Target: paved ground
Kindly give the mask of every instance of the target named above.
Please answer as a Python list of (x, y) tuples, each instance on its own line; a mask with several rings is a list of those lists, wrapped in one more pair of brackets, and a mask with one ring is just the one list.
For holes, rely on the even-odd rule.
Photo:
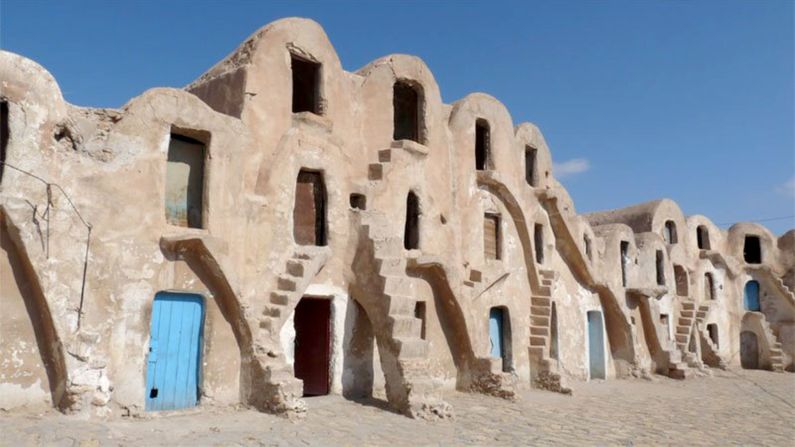
[(36, 445), (76, 446), (117, 445), (242, 445), (246, 446), (293, 445), (413, 445), (725, 445), (730, 444), (795, 446), (795, 374), (780, 374), (763, 371), (716, 371), (714, 377), (675, 381), (665, 378), (653, 381), (627, 380), (574, 384), (575, 396), (568, 397), (547, 392), (527, 391), (516, 404), (474, 394), (451, 393), (446, 398), (456, 409), (456, 418), (452, 421), (431, 423), (409, 419), (372, 406), (347, 401), (336, 395), (309, 399), (310, 413), (304, 421), (296, 422), (247, 410), (202, 409), (189, 414), (174, 414), (143, 419), (120, 418), (107, 421), (86, 421), (53, 413), (42, 416), (20, 416), (0, 415), (0, 444), (11, 446)]

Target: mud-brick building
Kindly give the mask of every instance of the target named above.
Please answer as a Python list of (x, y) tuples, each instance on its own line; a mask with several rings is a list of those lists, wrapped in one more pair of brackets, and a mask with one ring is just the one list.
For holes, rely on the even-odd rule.
[(673, 201), (663, 200), (582, 216), (551, 170), (551, 154), (537, 126), (515, 122), (500, 101), (479, 92), (445, 105), (431, 71), (418, 57), (390, 54), (354, 72), (345, 72), (323, 28), (308, 19), (284, 19), (260, 29), (231, 54), (184, 89), (153, 88), (120, 109), (81, 108), (65, 102), (56, 81), (45, 69), (23, 56), (0, 51), (0, 242), (0, 408), (8, 411), (53, 406), (65, 411), (101, 415), (238, 404), (290, 415), (303, 414), (307, 396), (336, 393), (352, 398), (384, 395), (393, 408), (413, 417), (437, 418), (452, 414), (441, 391), (455, 389), (513, 398), (516, 389), (533, 386), (568, 393), (566, 382), (660, 374), (678, 378), (709, 372), (708, 367), (792, 370), (795, 350), (795, 230), (777, 237), (761, 226), (742, 222), (724, 232), (703, 216), (685, 216)]

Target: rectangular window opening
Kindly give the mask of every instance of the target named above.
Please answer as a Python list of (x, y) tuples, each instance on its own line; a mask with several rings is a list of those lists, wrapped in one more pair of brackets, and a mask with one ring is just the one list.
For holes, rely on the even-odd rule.
[(322, 172), (301, 170), (297, 178), (295, 196), (295, 204), (293, 213), (294, 237), (297, 244), (304, 245), (326, 246), (326, 235), (326, 192)]
[(349, 197), (350, 205), (351, 209), (366, 210), (366, 195), (357, 193), (352, 193)]
[(6, 158), (6, 152), (9, 139), (9, 116), (8, 103), (3, 100), (0, 104), (0, 183), (2, 180)]
[(589, 261), (592, 261), (592, 254), (591, 239), (587, 236), (589, 235), (585, 235), (583, 236), (584, 242), (584, 246), (586, 255)]
[(204, 190), (204, 184), (206, 149), (205, 144), (195, 139), (172, 133), (169, 144), (167, 159), (165, 200), (165, 211), (167, 223), (173, 225), (191, 228), (203, 228)]
[(292, 113), (307, 112), (321, 115), (320, 85), (321, 73), (321, 64), (291, 54), (292, 82)]
[(486, 260), (501, 260), (501, 250), (500, 217), (498, 214), (486, 213), (484, 217), (484, 253)]
[(661, 285), (665, 285), (664, 266), (664, 256), (662, 250), (656, 250), (656, 270), (657, 284), (663, 286)]
[(424, 341), (426, 338), (426, 303), (423, 301), (417, 301), (415, 305), (414, 313), (416, 318), (421, 320), (421, 332), (420, 336)]
[(533, 187), (537, 187), (537, 176), (536, 172), (537, 154), (537, 149), (526, 145), (525, 154), (525, 175), (527, 184)]
[(488, 122), (482, 119), (477, 119), (475, 127), (476, 133), (475, 131), (476, 170), (484, 170), (491, 169), (490, 150), (490, 130)]
[(710, 246), (709, 233), (707, 228), (703, 226), (699, 226), (697, 229), (697, 245), (699, 249), (704, 250), (710, 250), (711, 248)]
[(543, 225), (539, 224), (535, 224), (534, 229), (534, 240), (535, 256), (537, 264), (543, 264), (544, 260), (544, 250), (543, 243), (544, 245), (543, 236)]
[(746, 263), (754, 264), (758, 264), (762, 262), (761, 244), (760, 239), (758, 236), (747, 235), (745, 238), (744, 247), (744, 258)]
[(396, 81), (393, 87), (393, 140), (411, 140), (419, 143), (423, 143), (420, 137), (422, 111), (423, 107), (421, 94), (416, 87), (405, 81)]
[(627, 269), (629, 262), (629, 258), (628, 253), (629, 243), (626, 241), (621, 241), (620, 244), (621, 269), (622, 281), (622, 286), (625, 287), (627, 286)]

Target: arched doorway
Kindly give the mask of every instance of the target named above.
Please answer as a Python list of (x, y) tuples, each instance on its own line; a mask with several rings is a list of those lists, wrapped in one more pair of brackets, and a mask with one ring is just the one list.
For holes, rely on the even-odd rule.
[(743, 331), (740, 335), (740, 346), (741, 366), (745, 369), (759, 369), (759, 346), (757, 337), (755, 333), (751, 331)]

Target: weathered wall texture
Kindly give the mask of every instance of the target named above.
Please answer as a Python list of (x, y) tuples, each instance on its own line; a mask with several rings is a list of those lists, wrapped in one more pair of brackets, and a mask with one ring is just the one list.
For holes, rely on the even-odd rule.
[[(45, 69), (19, 55), (0, 51), (0, 100), (8, 105), (8, 140), (0, 190), (1, 255), (0, 261), (0, 409), (55, 405), (64, 411), (100, 414), (144, 412), (153, 299), (161, 291), (197, 293), (205, 297), (199, 405), (244, 405), (295, 416), (304, 413), (303, 382), (293, 375), (298, 356), (293, 312), (303, 295), (331, 299), (327, 389), (353, 398), (385, 395), (392, 407), (411, 417), (437, 418), (452, 414), (438, 391), (449, 387), (513, 398), (517, 387), (533, 386), (569, 393), (564, 381), (664, 374), (680, 378), (715, 367), (741, 367), (741, 357), (753, 357), (761, 368), (792, 370), (795, 353), (795, 230), (777, 238), (760, 225), (741, 223), (724, 232), (703, 216), (686, 216), (668, 199), (582, 216), (554, 175), (550, 152), (539, 129), (530, 123), (515, 124), (503, 104), (480, 92), (446, 105), (432, 74), (419, 58), (403, 55), (384, 56), (353, 73), (345, 71), (321, 26), (306, 19), (284, 19), (260, 29), (229, 56), (183, 90), (154, 88), (117, 110), (78, 108), (65, 102), (55, 80)], [(166, 185), (188, 177), (187, 165), (168, 167), (172, 133), (204, 147), (204, 173), (191, 179), (189, 194)], [(293, 112), (293, 57), (317, 65), (314, 110)], [(417, 96), (415, 140), (394, 139), (396, 82)], [(298, 174), (322, 179), (322, 187), (295, 205)], [(409, 193), (418, 199), (417, 238), (404, 242)], [(167, 218), (166, 209), (188, 194), (202, 203), (188, 203), (189, 223)], [(476, 122), (487, 128), (485, 169), (476, 169)], [(751, 279), (760, 284), (760, 310), (746, 309), (743, 293)], [(494, 357), (493, 309), (502, 314), (503, 358)], [(760, 238), (761, 263), (746, 262), (748, 236)], [(299, 245), (294, 236), (318, 221), (315, 245)], [(757, 352), (741, 352), (742, 331), (757, 337)], [(590, 311), (602, 325), (588, 326)], [(486, 214), (498, 223), (486, 231)]]

